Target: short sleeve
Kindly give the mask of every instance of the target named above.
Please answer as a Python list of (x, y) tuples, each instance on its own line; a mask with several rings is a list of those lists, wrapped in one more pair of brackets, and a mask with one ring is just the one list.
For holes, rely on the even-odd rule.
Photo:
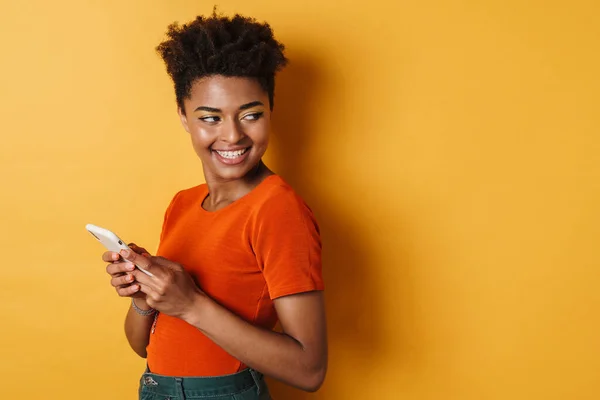
[(263, 273), (271, 299), (294, 294), (324, 289), (321, 260), (321, 242), (318, 224), (311, 210), (294, 192), (286, 191), (272, 197), (264, 203), (257, 214), (252, 237), (252, 243), (259, 267)]

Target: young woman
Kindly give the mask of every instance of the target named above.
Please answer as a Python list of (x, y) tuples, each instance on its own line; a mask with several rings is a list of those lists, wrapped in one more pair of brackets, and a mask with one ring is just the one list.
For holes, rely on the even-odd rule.
[[(168, 39), (156, 47), (174, 83), (179, 117), (202, 164), (206, 183), (177, 193), (166, 210), (157, 256), (150, 256), (146, 250), (133, 244), (131, 252), (102, 254), (117, 294), (132, 298), (125, 322), (126, 336), (133, 350), (147, 361), (148, 369), (141, 379), (140, 399), (270, 399), (263, 374), (307, 391), (316, 391), (324, 381), (327, 365), (327, 347), (319, 228), (311, 210), (286, 182), (261, 161), (269, 142), (271, 114), (273, 108), (275, 75), (286, 63), (283, 45), (276, 41), (268, 24), (237, 15), (229, 19), (213, 13), (210, 17), (199, 17), (185, 25), (172, 24), (168, 29)], [(134, 268), (134, 264), (152, 273), (150, 277)], [(283, 333), (272, 331), (278, 320)]]

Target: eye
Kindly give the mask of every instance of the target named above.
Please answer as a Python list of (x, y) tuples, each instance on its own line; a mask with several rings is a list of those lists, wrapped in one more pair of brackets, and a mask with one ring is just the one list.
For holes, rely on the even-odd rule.
[(251, 113), (244, 115), (243, 120), (251, 121), (255, 121), (259, 119), (263, 116), (264, 112), (253, 112), (255, 113)]
[(220, 121), (220, 117), (216, 116), (206, 116), (198, 118), (200, 119), (200, 120), (207, 123), (212, 124), (216, 123)]

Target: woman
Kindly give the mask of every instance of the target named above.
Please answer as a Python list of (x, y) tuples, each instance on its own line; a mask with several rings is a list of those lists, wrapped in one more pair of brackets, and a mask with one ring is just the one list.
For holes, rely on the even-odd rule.
[[(103, 260), (110, 263), (106, 269), (119, 295), (133, 299), (125, 321), (126, 336), (133, 350), (142, 357), (147, 357), (148, 369), (141, 379), (140, 399), (269, 399), (269, 393), (263, 379), (263, 373), (306, 391), (316, 391), (324, 380), (327, 363), (327, 347), (321, 267), (321, 246), (318, 227), (311, 211), (293, 189), (261, 162), (269, 140), (275, 73), (285, 65), (284, 46), (276, 41), (269, 26), (238, 15), (230, 19), (213, 13), (210, 17), (201, 17), (186, 25), (173, 24), (168, 29), (168, 39), (156, 47), (174, 83), (179, 117), (202, 164), (206, 183), (177, 193), (166, 211), (157, 256), (150, 256), (145, 249), (132, 244), (132, 252), (104, 253)], [(134, 264), (152, 273), (150, 277), (134, 268)], [(272, 331), (278, 319), (283, 333)]]

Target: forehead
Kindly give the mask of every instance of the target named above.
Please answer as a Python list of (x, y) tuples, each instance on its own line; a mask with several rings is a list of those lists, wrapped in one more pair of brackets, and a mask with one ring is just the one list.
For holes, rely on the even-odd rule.
[(206, 106), (225, 110), (228, 109), (238, 109), (239, 106), (254, 101), (261, 101), (266, 105), (267, 94), (256, 79), (243, 77), (227, 77), (218, 75), (216, 76), (204, 77), (195, 81), (192, 86), (190, 93), (190, 97), (186, 101), (190, 107)]

